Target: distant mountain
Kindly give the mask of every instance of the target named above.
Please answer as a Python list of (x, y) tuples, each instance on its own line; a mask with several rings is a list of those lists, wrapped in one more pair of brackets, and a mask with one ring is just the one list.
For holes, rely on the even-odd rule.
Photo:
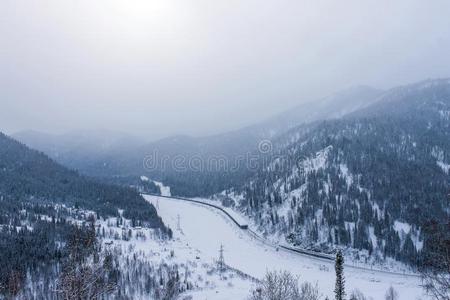
[(297, 128), (274, 140), (274, 152), (264, 158), (265, 163), (261, 169), (245, 183), (226, 192), (240, 210), (250, 216), (262, 230), (275, 236), (279, 235), (288, 242), (323, 251), (329, 251), (337, 246), (356, 250), (356, 256), (371, 259), (395, 258), (413, 264), (419, 263), (422, 254), (426, 253), (430, 245), (424, 227), (430, 220), (444, 221), (449, 217), (450, 208), (447, 196), (450, 190), (450, 79), (424, 81), (420, 83), (392, 89), (386, 92), (372, 105), (349, 114), (340, 119), (318, 122)]
[[(107, 133), (89, 134), (69, 134), (58, 136), (51, 136), (27, 132), (14, 135), (17, 139), (44, 152), (64, 165), (74, 168), (85, 174), (106, 178), (118, 177), (137, 178), (142, 174), (171, 186), (173, 194), (188, 196), (206, 196), (237, 184), (252, 174), (245, 166), (249, 155), (258, 150), (258, 146), (262, 140), (275, 138), (296, 126), (314, 121), (337, 118), (375, 102), (381, 91), (368, 87), (361, 86), (352, 88), (313, 102), (301, 105), (256, 125), (227, 133), (203, 137), (175, 136), (144, 144), (138, 141), (124, 142), (125, 137), (121, 138)], [(233, 168), (232, 175), (228, 170)]]
[(56, 135), (31, 130), (15, 133), (12, 137), (32, 148), (43, 152), (52, 158), (68, 167), (77, 169), (81, 166), (85, 165), (89, 165), (105, 157), (124, 152), (144, 144), (144, 142), (137, 138), (130, 135), (118, 132), (106, 130), (80, 130), (68, 132), (64, 134)]
[[(447, 198), (450, 188), (450, 80), (431, 80), (383, 91), (365, 87), (353, 88), (318, 101), (300, 106), (259, 124), (232, 132), (200, 138), (177, 136), (120, 150), (118, 145), (91, 160), (79, 160), (74, 167), (82, 172), (116, 183), (134, 185), (139, 176), (144, 175), (170, 186), (173, 195), (196, 196), (208, 196), (222, 191), (235, 201), (238, 208), (253, 219), (256, 225), (269, 234), (282, 236), (289, 242), (322, 251), (332, 251), (337, 247), (343, 247), (366, 259), (381, 259), (391, 257), (410, 263), (418, 263), (422, 253), (426, 253), (429, 246), (424, 226), (430, 218), (441, 220), (447, 217), (450, 210)], [(270, 140), (268, 149), (259, 149), (260, 141)]]
[(301, 124), (305, 124), (320, 120), (337, 119), (355, 111), (365, 108), (376, 102), (384, 91), (366, 86), (356, 86), (345, 90), (340, 91), (327, 97), (300, 105), (273, 117), (259, 124), (244, 129), (255, 133), (262, 138), (270, 138), (284, 133), (290, 129), (298, 126)]
[(158, 216), (154, 207), (146, 202), (138, 193), (131, 189), (101, 183), (81, 175), (58, 164), (42, 153), (31, 149), (0, 132), (0, 194), (2, 202), (27, 202), (39, 204), (64, 204), (92, 210), (103, 216), (118, 216), (118, 209), (123, 209), (125, 217), (141, 221), (153, 227), (162, 227), (162, 221)]

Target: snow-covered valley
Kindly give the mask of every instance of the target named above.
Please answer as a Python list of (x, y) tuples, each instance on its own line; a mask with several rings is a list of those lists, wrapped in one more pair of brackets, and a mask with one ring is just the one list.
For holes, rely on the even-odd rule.
[[(334, 262), (299, 255), (274, 248), (250, 236), (247, 232), (240, 229), (220, 212), (214, 209), (198, 204), (184, 202), (180, 200), (146, 195), (146, 200), (152, 203), (157, 209), (164, 222), (172, 228), (174, 240), (172, 247), (179, 248), (183, 245), (191, 249), (188, 255), (195, 252), (201, 262), (211, 264), (218, 259), (220, 246), (223, 245), (225, 250), (224, 255), (226, 264), (260, 280), (268, 270), (287, 270), (299, 276), (300, 281), (307, 281), (313, 283), (317, 283), (323, 296), (332, 297), (334, 286)], [(356, 288), (372, 299), (384, 299), (385, 292), (392, 285), (399, 293), (399, 299), (426, 299), (420, 284), (420, 277), (397, 274), (390, 274), (382, 272), (346, 267), (345, 272), (347, 289), (349, 293)], [(233, 285), (220, 286), (191, 293), (194, 299), (246, 299), (254, 286), (252, 282), (243, 279), (239, 280), (235, 279)], [(181, 250), (174, 249), (176, 254), (183, 255)], [(171, 246), (170, 242), (167, 246)]]

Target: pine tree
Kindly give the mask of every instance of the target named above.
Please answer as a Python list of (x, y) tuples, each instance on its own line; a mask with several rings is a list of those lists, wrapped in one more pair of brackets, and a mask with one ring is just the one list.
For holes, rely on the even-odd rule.
[(335, 268), (336, 275), (335, 294), (335, 299), (338, 300), (344, 300), (345, 298), (345, 280), (343, 271), (344, 267), (344, 259), (341, 251), (339, 250), (336, 255)]

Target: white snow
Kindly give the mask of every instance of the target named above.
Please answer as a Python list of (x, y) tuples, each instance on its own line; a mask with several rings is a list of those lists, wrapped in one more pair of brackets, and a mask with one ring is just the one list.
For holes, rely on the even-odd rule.
[(420, 230), (412, 230), (412, 226), (410, 224), (398, 221), (394, 221), (394, 229), (399, 235), (402, 240), (402, 244), (407, 234), (411, 233), (411, 239), (416, 249), (419, 251), (423, 248), (423, 242), (420, 238)]
[(382, 214), (382, 212), (378, 204), (377, 203), (373, 203), (372, 205), (372, 209), (378, 213), (376, 214), (380, 217)]
[[(171, 191), (169, 186), (165, 186), (162, 182), (152, 180), (154, 184), (160, 188), (161, 194), (163, 196), (171, 196)], [(141, 175), (143, 176), (140, 176), (141, 181), (146, 182), (150, 181), (150, 180), (147, 176)]]
[(398, 221), (395, 221), (394, 224), (394, 230), (398, 232), (398, 233), (402, 233), (407, 234), (411, 231), (411, 226), (410, 224)]
[(373, 226), (369, 226), (369, 236), (371, 240), (373, 247), (376, 248), (378, 247), (378, 241), (376, 236), (374, 232), (374, 228)]
[(450, 174), (450, 164), (445, 163), (444, 161), (445, 155), (444, 151), (439, 147), (438, 146), (434, 146), (432, 149), (431, 155), (435, 158), (436, 158), (436, 163), (446, 174)]
[(153, 181), (155, 185), (157, 185), (160, 189), (162, 197), (163, 196), (169, 196), (170, 198), (171, 194), (171, 191), (169, 186), (165, 186), (162, 182), (154, 181)]
[[(177, 265), (180, 273), (180, 278), (187, 278), (193, 285), (193, 289), (184, 293), (180, 298), (191, 295), (195, 299), (231, 299), (243, 299), (244, 295), (248, 295), (255, 286), (255, 282), (249, 278), (245, 278), (233, 270), (226, 270), (222, 275), (216, 270), (219, 248), (211, 255), (206, 255), (186, 238), (184, 231), (185, 223), (184, 218), (180, 218), (180, 228), (172, 223), (178, 223), (178, 215), (174, 219), (170, 219), (168, 223), (173, 229), (173, 240), (166, 240), (158, 238), (158, 232), (150, 228), (131, 227), (131, 221), (125, 220), (123, 225), (116, 227), (116, 218), (111, 218), (97, 222), (99, 227), (98, 232), (106, 231), (106, 237), (102, 239), (103, 246), (119, 254), (121, 267), (128, 272), (133, 272), (130, 268), (129, 261), (147, 262), (154, 266), (162, 264)], [(131, 299), (149, 299), (147, 295), (139, 295), (133, 294)], [(121, 237), (131, 231), (131, 237), (128, 241)], [(166, 198), (159, 198), (161, 203)]]
[(246, 220), (239, 214), (234, 210), (232, 208), (226, 207), (225, 207), (218, 201), (202, 198), (191, 198), (194, 200), (210, 204), (214, 205), (223, 209), (224, 210), (235, 219), (238, 223), (242, 225), (246, 225), (247, 224), (247, 220)]
[[(202, 260), (213, 261), (218, 255), (218, 250), (223, 243), (225, 249), (225, 262), (232, 267), (238, 269), (247, 274), (262, 279), (267, 270), (287, 270), (299, 276), (301, 281), (317, 282), (321, 291), (325, 296), (332, 297), (333, 293), (335, 275), (333, 262), (300, 255), (275, 248), (252, 236), (246, 231), (240, 229), (219, 211), (199, 204), (193, 204), (180, 200), (164, 198), (153, 196), (144, 196), (148, 201), (154, 203), (159, 202), (158, 213), (171, 228), (177, 228), (177, 218), (179, 214), (182, 231), (174, 231), (174, 238), (193, 249), (197, 249)], [(420, 287), (420, 279), (416, 276), (407, 275), (361, 269), (357, 267), (346, 266), (345, 271), (347, 287), (349, 292), (356, 288), (375, 299), (383, 299), (387, 289), (392, 285), (399, 293), (399, 300), (406, 299), (411, 300), (420, 297), (427, 299)], [(195, 299), (247, 299), (249, 286), (243, 288), (239, 287), (235, 288), (229, 287), (221, 292), (197, 295), (193, 294)], [(405, 228), (400, 223), (399, 228)]]
[(328, 158), (329, 152), (334, 148), (331, 146), (329, 146), (317, 152), (315, 157), (306, 159), (302, 162), (304, 169), (307, 173), (311, 171), (317, 171), (317, 170), (325, 168)]
[(412, 238), (413, 243), (417, 251), (421, 251), (423, 248), (423, 241), (421, 240), (420, 239), (418, 235), (413, 235)]
[(346, 164), (340, 164), (340, 170), (346, 182), (347, 186), (349, 189), (353, 182), (353, 177), (349, 171), (349, 170)]
[(450, 111), (444, 110), (440, 110), (439, 113), (442, 119), (447, 120), (449, 120), (450, 118)]
[(303, 184), (300, 188), (293, 190), (289, 192), (289, 198), (290, 200), (294, 198), (299, 199), (299, 200), (303, 198), (302, 197), (306, 189), (307, 185), (305, 184)]
[(437, 161), (437, 165), (447, 174), (450, 174), (450, 164), (447, 164), (441, 161)]

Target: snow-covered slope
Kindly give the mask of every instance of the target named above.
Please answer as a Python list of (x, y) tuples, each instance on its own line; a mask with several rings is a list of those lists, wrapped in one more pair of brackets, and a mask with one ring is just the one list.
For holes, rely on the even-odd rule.
[[(434, 219), (440, 222), (448, 217), (448, 202), (446, 198), (449, 189), (450, 151), (450, 124), (445, 112), (450, 111), (450, 80), (434, 80), (394, 89), (386, 93), (373, 105), (341, 119), (311, 124), (294, 130), (273, 142), (273, 151), (265, 158), (264, 165), (246, 182), (222, 193), (224, 197), (234, 198), (237, 194), (240, 200), (234, 201), (238, 209), (251, 218), (261, 232), (274, 237), (308, 249), (332, 253), (338, 248), (344, 249), (346, 256), (366, 262), (391, 263), (388, 259), (395, 259), (414, 266), (419, 265), (422, 257), (428, 253), (430, 243), (426, 228), (427, 222)], [(407, 223), (412, 229), (405, 233), (396, 229), (395, 224)]]
[[(199, 250), (198, 254), (202, 260), (210, 261), (217, 258), (221, 243), (225, 249), (225, 262), (230, 266), (257, 278), (262, 278), (267, 270), (288, 270), (300, 276), (301, 281), (317, 282), (322, 293), (331, 297), (334, 286), (334, 263), (301, 256), (275, 249), (253, 238), (236, 226), (221, 213), (217, 211), (198, 204), (193, 204), (174, 199), (151, 196), (144, 197), (156, 206), (165, 223), (176, 229), (178, 225), (178, 215), (181, 231), (174, 231), (174, 237), (183, 240), (188, 246)], [(357, 288), (374, 299), (383, 299), (387, 289), (392, 286), (399, 291), (400, 299), (415, 299), (419, 297), (426, 299), (420, 286), (420, 280), (416, 277), (390, 274), (361, 270), (355, 268), (347, 267), (345, 271), (348, 292)], [(246, 299), (248, 295), (245, 289), (238, 292), (230, 288), (230, 296), (233, 292), (233, 300)], [(222, 295), (217, 297), (210, 293), (208, 299), (224, 299)], [(204, 295), (202, 295), (193, 299), (205, 299)]]

